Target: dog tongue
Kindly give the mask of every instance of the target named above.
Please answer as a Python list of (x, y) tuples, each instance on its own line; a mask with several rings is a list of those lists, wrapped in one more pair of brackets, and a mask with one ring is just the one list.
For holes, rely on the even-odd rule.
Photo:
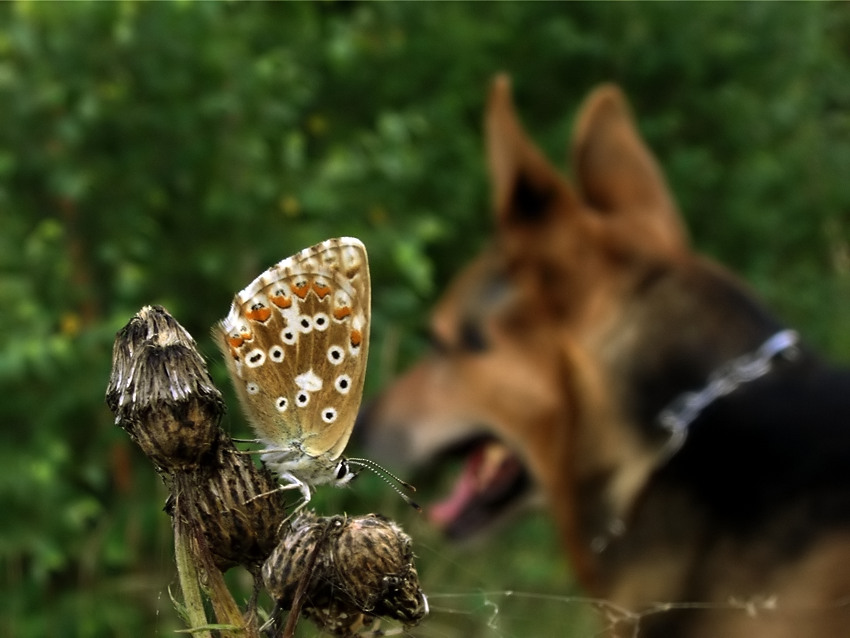
[(504, 460), (510, 455), (506, 447), (498, 443), (491, 442), (476, 449), (470, 456), (450, 495), (445, 499), (428, 507), (428, 516), (430, 521), (441, 528), (446, 528), (461, 515), (473, 499), (486, 489), (499, 470)]
[(477, 467), (483, 454), (483, 449), (479, 448), (467, 462), (450, 495), (441, 501), (433, 504), (428, 508), (428, 519), (440, 528), (446, 527), (460, 515), (466, 506), (474, 497), (478, 489), (476, 477)]

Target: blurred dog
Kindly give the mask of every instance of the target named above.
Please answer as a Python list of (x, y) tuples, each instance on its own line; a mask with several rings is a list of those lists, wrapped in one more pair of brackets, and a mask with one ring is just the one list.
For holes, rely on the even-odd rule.
[(601, 86), (587, 98), (577, 118), (572, 151), (575, 186), (557, 172), (527, 137), (514, 111), (508, 79), (498, 76), (492, 87), (485, 122), (497, 228), (492, 246), (457, 277), (433, 313), (434, 352), (388, 388), (366, 414), (364, 428), (373, 454), (400, 463), (428, 465), (448, 454), (466, 453), (469, 459), (452, 496), (431, 510), (433, 520), (458, 537), (486, 525), (533, 486), (541, 487), (582, 585), (623, 612), (610, 635), (654, 637), (835, 637), (850, 628), (850, 418), (850, 373), (829, 369), (756, 301), (750, 291), (720, 266), (693, 252), (660, 168), (637, 131), (624, 98), (616, 86)]

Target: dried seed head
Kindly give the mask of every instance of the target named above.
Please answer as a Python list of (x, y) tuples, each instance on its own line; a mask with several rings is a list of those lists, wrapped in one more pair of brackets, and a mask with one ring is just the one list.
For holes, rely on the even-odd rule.
[(302, 612), (324, 630), (335, 635), (351, 635), (357, 628), (368, 627), (378, 616), (400, 621), (406, 625), (415, 625), (428, 613), (427, 600), (419, 585), (418, 576), (414, 566), (410, 539), (397, 524), (379, 515), (373, 514), (352, 518), (337, 516), (323, 518), (306, 512), (298, 517), (263, 567), (263, 577), (267, 588), (283, 610), (292, 608), (299, 584), (305, 579)]
[(359, 609), (377, 616), (393, 618), (407, 624), (416, 624), (425, 616), (427, 603), (419, 585), (418, 575), (413, 564), (412, 539), (394, 522), (375, 513), (346, 520), (348, 524), (338, 529), (334, 544), (335, 554), (334, 559), (339, 568), (339, 579)]
[(115, 416), (116, 423), (126, 430), (143, 451), (161, 471), (170, 472), (200, 467), (212, 451), (218, 435), (218, 422), (225, 407), (220, 394), (210, 378), (203, 358), (197, 352), (194, 340), (164, 308), (157, 306), (146, 306), (117, 334), (113, 350), (112, 370), (106, 394), (106, 401)]
[(310, 511), (302, 511), (289, 527), (286, 533), (265, 562), (263, 568), (263, 578), (267, 589), (274, 599), (283, 607), (288, 609), (292, 606), (298, 586), (303, 578), (309, 578), (306, 591), (315, 596), (325, 578), (326, 562), (321, 560), (321, 554), (313, 556), (325, 544), (327, 528), (330, 523), (329, 519), (320, 518)]
[(231, 441), (222, 432), (222, 439), (215, 457), (210, 459), (204, 467), (192, 472), (175, 475), (173, 494), (183, 505), (183, 513), (196, 522), (204, 536), (216, 566), (223, 571), (235, 565), (242, 565), (252, 569), (262, 564), (277, 545), (279, 527), (285, 517), (285, 504), (278, 483), (267, 470), (259, 470), (248, 456), (238, 454)]

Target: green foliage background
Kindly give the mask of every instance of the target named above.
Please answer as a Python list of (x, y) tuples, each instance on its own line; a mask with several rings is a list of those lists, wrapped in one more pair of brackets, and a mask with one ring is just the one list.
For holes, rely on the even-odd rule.
[[(158, 480), (102, 405), (114, 334), (144, 304), (161, 303), (196, 336), (221, 386), (229, 391), (226, 375), (208, 335), (209, 326), (226, 313), (233, 293), (278, 259), (329, 236), (356, 235), (368, 245), (374, 280), (374, 324), (368, 391), (371, 395), (422, 350), (427, 310), (448, 278), (486, 239), (489, 223), (480, 123), (488, 80), (496, 70), (513, 74), (518, 106), (531, 133), (558, 164), (563, 164), (573, 111), (587, 90), (604, 79), (620, 82), (632, 98), (641, 128), (664, 165), (699, 248), (736, 269), (788, 320), (837, 361), (850, 356), (850, 4), (310, 3), (280, 4), (86, 3), (13, 3), (0, 6), (0, 505), (0, 634), (11, 637), (168, 635), (178, 624), (167, 592), (174, 579), (169, 525)], [(577, 604), (549, 521), (535, 515), (468, 549), (445, 545), (380, 486), (363, 479), (351, 492), (322, 495), (326, 508), (394, 513), (413, 534), (434, 612), (417, 636), (591, 635), (585, 620), (593, 606)], [(227, 421), (235, 435), (247, 433), (235, 409)], [(530, 590), (532, 599), (506, 595), (506, 590)]]

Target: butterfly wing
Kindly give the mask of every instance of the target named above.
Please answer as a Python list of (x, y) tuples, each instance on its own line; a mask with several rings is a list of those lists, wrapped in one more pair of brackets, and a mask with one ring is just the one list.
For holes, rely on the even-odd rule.
[(259, 438), (275, 449), (297, 448), (311, 456), (333, 461), (341, 455), (349, 439), (361, 401), (369, 342), (371, 288), (366, 250), (362, 243), (353, 237), (327, 240), (282, 261), (262, 274), (236, 296), (227, 317), (219, 324), (216, 335), (246, 414)]

